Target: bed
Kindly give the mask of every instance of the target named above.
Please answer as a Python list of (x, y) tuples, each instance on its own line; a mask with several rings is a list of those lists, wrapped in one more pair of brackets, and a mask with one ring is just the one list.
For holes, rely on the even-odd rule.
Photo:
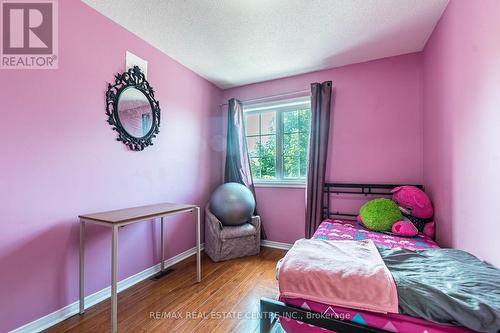
[[(382, 314), (364, 311), (360, 311), (327, 305), (305, 299), (290, 299), (281, 297), (280, 301), (293, 306), (319, 313), (326, 313), (332, 316), (349, 320), (362, 325), (367, 325), (371, 327), (380, 329), (391, 332), (422, 333), (426, 331), (429, 333), (442, 332), (473, 332), (463, 327), (441, 325), (432, 323), (425, 320), (405, 315), (395, 314)], [(421, 234), (411, 238), (401, 237), (370, 231), (363, 227), (356, 221), (332, 219), (326, 219), (318, 228), (313, 237), (314, 239), (337, 240), (363, 240), (370, 239), (376, 244), (391, 248), (396, 247), (403, 247), (411, 249), (421, 249), (436, 248), (440, 247), (433, 240), (426, 236)], [(308, 325), (301, 322), (285, 317), (281, 320), (281, 326), (289, 333), (297, 332), (304, 333), (313, 333), (326, 332), (320, 328)]]
[[(328, 330), (339, 332), (406, 332), (410, 333), (467, 332), (474, 332), (461, 326), (456, 326), (437, 324), (418, 318), (401, 314), (384, 314), (332, 306), (305, 299), (280, 297), (280, 300), (261, 299), (261, 333), (268, 332), (271, 326), (272, 317), (279, 316), (281, 326), (289, 333), (319, 333)], [(422, 234), (409, 238), (370, 231), (359, 224), (355, 219), (355, 212), (346, 213), (336, 210), (335, 200), (331, 196), (365, 196), (365, 201), (371, 197), (390, 196), (390, 190), (399, 185), (383, 184), (343, 184), (329, 183), (324, 185), (323, 221), (314, 234), (313, 239), (336, 240), (371, 240), (379, 246), (387, 248), (404, 248), (415, 250), (439, 248), (435, 241)]]

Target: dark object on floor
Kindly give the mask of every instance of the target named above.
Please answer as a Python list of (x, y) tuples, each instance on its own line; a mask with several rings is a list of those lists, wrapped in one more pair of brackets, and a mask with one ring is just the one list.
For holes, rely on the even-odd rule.
[(151, 277), (151, 280), (155, 281), (159, 280), (169, 274), (173, 272), (173, 269), (164, 269)]

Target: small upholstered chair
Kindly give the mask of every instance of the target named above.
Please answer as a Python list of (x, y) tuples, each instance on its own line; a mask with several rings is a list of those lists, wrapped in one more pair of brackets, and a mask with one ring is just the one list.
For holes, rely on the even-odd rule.
[(253, 216), (248, 222), (238, 226), (224, 226), (210, 210), (209, 204), (205, 208), (205, 251), (210, 258), (215, 262), (222, 261), (245, 256), (256, 255), (260, 253), (260, 241), (261, 225), (260, 216)]

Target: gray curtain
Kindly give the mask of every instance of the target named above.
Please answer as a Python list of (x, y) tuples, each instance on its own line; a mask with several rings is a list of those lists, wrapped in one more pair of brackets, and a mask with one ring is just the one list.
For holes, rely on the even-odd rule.
[[(227, 133), (226, 156), (224, 178), (224, 182), (235, 182), (243, 184), (251, 190), (256, 200), (255, 191), (250, 166), (245, 131), (242, 103), (234, 98), (228, 101), (228, 114)], [(266, 237), (263, 226), (261, 224), (261, 239), (266, 239)], [(255, 215), (258, 215), (256, 207)]]
[(328, 151), (328, 145), (330, 122), (330, 114), (332, 91), (332, 81), (328, 81), (321, 83), (311, 83), (311, 121), (309, 147), (306, 198), (306, 219), (305, 232), (306, 238), (310, 238), (314, 233), (322, 220), (323, 189), (323, 185), (325, 181), (325, 173)]

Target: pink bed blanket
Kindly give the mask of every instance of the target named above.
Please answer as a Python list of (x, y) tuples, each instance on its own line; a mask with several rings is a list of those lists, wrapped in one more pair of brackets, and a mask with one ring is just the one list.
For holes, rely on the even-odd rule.
[(338, 220), (326, 219), (319, 226), (312, 238), (316, 239), (331, 240), (362, 240), (369, 239), (379, 246), (394, 248), (395, 247), (400, 247), (417, 250), (420, 249), (439, 248), (439, 246), (429, 237), (421, 233), (416, 236), (410, 238), (406, 237), (401, 237), (373, 231), (367, 229), (356, 221), (344, 220)]
[(343, 307), (383, 313), (398, 313), (398, 300), (396, 286), (375, 245), (372, 240), (352, 241), (332, 241), (313, 239), (302, 239), (295, 242), (284, 258), (280, 268), (279, 277), (280, 296), (288, 298), (301, 298)]

